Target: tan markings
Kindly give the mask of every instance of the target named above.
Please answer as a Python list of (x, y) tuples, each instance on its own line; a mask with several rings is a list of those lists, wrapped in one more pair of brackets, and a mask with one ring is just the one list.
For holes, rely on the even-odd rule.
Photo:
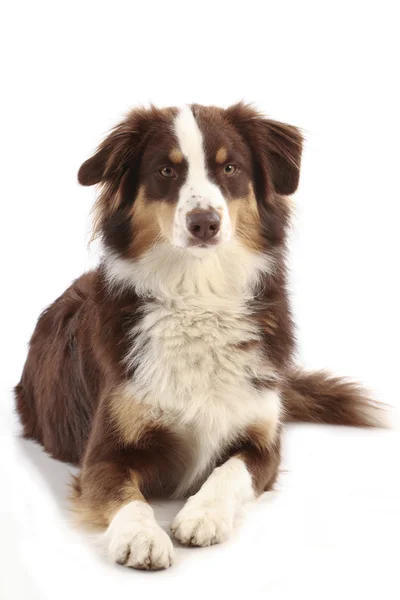
[(274, 441), (276, 436), (278, 425), (276, 421), (267, 422), (263, 421), (254, 424), (247, 429), (247, 434), (251, 441), (253, 445), (260, 449), (268, 448)]
[[(140, 491), (138, 475), (133, 470), (129, 469), (126, 480), (123, 484), (121, 488), (114, 490), (108, 501), (100, 500), (96, 501), (96, 494), (94, 489), (83, 489), (81, 484), (82, 474), (73, 477), (72, 488), (69, 499), (72, 503), (72, 511), (75, 522), (79, 525), (83, 525), (89, 528), (102, 528), (107, 527), (112, 519), (119, 509), (129, 502), (136, 500), (146, 501)], [(103, 487), (107, 486), (107, 481), (99, 476), (97, 485)]]
[(275, 334), (278, 326), (276, 319), (272, 314), (267, 314), (269, 315), (262, 315), (261, 319), (260, 320), (262, 327), (263, 331), (268, 334), (273, 335)]
[(177, 148), (175, 148), (171, 150), (169, 154), (169, 159), (175, 164), (180, 164), (183, 160), (183, 155), (181, 151)]
[(69, 499), (71, 503), (71, 510), (72, 516), (76, 525), (83, 526), (90, 528), (103, 528), (107, 526), (107, 521), (104, 514), (97, 507), (92, 506), (90, 502), (87, 501), (82, 492), (81, 474), (76, 475), (78, 476), (72, 475), (71, 490), (69, 495)]
[(120, 498), (111, 500), (104, 506), (104, 514), (107, 522), (109, 523), (121, 507), (130, 502), (136, 500), (146, 501), (139, 487), (140, 483), (138, 474), (134, 470), (129, 469), (127, 478), (120, 491)]
[(130, 392), (128, 387), (120, 386), (113, 394), (109, 403), (111, 414), (111, 420), (114, 425), (120, 439), (123, 444), (130, 444), (139, 441), (148, 428), (156, 426), (154, 415), (149, 416), (149, 410), (142, 404), (137, 402)]
[(260, 422), (253, 425), (247, 429), (247, 442), (243, 449), (235, 456), (244, 461), (252, 477), (254, 491), (257, 495), (266, 490), (272, 489), (278, 475), (280, 460), (280, 428), (279, 424), (274, 427), (264, 422)]
[(159, 208), (160, 202), (156, 201), (148, 202), (145, 196), (144, 188), (141, 187), (131, 209), (132, 222), (135, 234), (129, 250), (129, 256), (135, 258), (141, 255), (153, 246), (161, 238), (161, 231), (158, 220), (157, 215)]
[(101, 232), (104, 222), (116, 212), (121, 202), (121, 194), (119, 189), (116, 193), (113, 189), (112, 184), (107, 183), (102, 186), (101, 191), (94, 204), (92, 210), (92, 232), (91, 241), (101, 234)]
[(156, 207), (158, 221), (162, 235), (166, 238), (172, 241), (173, 235), (173, 226), (175, 217), (176, 205), (175, 203), (159, 201)]
[(234, 199), (229, 203), (229, 211), (232, 224), (236, 235), (249, 250), (256, 251), (261, 251), (263, 248), (263, 242), (260, 229), (260, 218), (257, 203), (251, 183), (249, 186), (249, 193), (247, 197)]
[(147, 201), (144, 189), (142, 186), (134, 203), (131, 211), (135, 234), (129, 253), (132, 258), (139, 256), (158, 242), (163, 239), (167, 239), (172, 240), (173, 234), (173, 225), (175, 216), (176, 204), (159, 200), (155, 200)]
[(216, 155), (216, 161), (218, 164), (222, 164), (225, 162), (226, 162), (228, 155), (227, 149), (224, 147), (220, 147), (217, 152)]

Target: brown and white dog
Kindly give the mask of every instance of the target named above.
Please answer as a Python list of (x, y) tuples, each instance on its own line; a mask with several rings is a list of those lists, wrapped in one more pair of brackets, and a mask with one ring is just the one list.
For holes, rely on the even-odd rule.
[(291, 209), (287, 197), (297, 189), (303, 138), (297, 128), (267, 119), (248, 106), (240, 103), (227, 109), (194, 105), (179, 109), (137, 109), (128, 114), (81, 167), (78, 175), (81, 185), (101, 185), (95, 209), (95, 233), (102, 237), (104, 252), (99, 268), (80, 277), (41, 315), (31, 341), (29, 353), (15, 397), (25, 436), (39, 441), (54, 458), (81, 465), (81, 472), (72, 485), (74, 509), (82, 522), (104, 528), (109, 558), (118, 563), (141, 569), (167, 568), (173, 561), (172, 541), (156, 522), (147, 499), (155, 496), (190, 497), (171, 525), (172, 534), (183, 544), (205, 546), (225, 540), (231, 533), (235, 516), (245, 502), (273, 486), (279, 470), (281, 427), (287, 419), (364, 426), (378, 425), (375, 405), (357, 385), (322, 373), (303, 373), (293, 367), (294, 336), (286, 288), (285, 241)]

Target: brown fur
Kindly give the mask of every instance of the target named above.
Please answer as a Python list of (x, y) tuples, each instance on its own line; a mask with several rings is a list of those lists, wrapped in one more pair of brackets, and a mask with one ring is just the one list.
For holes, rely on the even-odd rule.
[(271, 431), (267, 424), (256, 424), (247, 430), (248, 437), (238, 455), (245, 463), (252, 477), (254, 490), (257, 495), (272, 488), (278, 476), (279, 470), (281, 451), (281, 442), (280, 427), (271, 437)]
[(300, 421), (338, 425), (345, 425), (359, 427), (377, 427), (382, 426), (384, 419), (383, 405), (376, 402), (372, 399), (370, 394), (357, 383), (342, 377), (335, 377), (323, 371), (317, 372), (306, 372), (299, 370), (290, 372), (283, 390), (283, 395), (287, 421)]

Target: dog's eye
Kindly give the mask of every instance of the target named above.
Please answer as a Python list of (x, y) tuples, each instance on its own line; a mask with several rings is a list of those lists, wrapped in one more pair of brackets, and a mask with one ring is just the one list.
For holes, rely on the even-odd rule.
[(161, 175), (166, 178), (171, 178), (176, 177), (176, 173), (175, 170), (171, 167), (162, 167), (159, 171), (160, 175)]
[(226, 164), (224, 168), (224, 173), (229, 176), (229, 175), (233, 175), (237, 170), (237, 167), (233, 164)]

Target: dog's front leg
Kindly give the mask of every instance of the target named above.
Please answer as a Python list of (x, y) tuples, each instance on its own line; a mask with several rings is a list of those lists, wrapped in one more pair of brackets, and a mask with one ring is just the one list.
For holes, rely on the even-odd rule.
[(227, 539), (232, 531), (235, 517), (240, 510), (243, 504), (273, 486), (277, 476), (280, 459), (280, 430), (278, 426), (271, 436), (271, 426), (267, 423), (263, 424), (259, 423), (248, 429), (246, 438), (238, 451), (225, 462), (214, 470), (198, 492), (190, 498), (171, 524), (171, 530), (176, 538), (185, 545), (204, 546), (219, 543)]
[(79, 476), (75, 480), (72, 498), (74, 508), (79, 520), (87, 524), (106, 528), (104, 535), (108, 558), (113, 562), (140, 569), (162, 569), (170, 566), (173, 559), (173, 547), (170, 537), (155, 521), (153, 510), (146, 500), (149, 494), (156, 492), (161, 488), (163, 479), (172, 476), (178, 466), (179, 455), (175, 436), (160, 423), (148, 419), (146, 409), (135, 405), (134, 399), (118, 390), (104, 400), (97, 413)]

